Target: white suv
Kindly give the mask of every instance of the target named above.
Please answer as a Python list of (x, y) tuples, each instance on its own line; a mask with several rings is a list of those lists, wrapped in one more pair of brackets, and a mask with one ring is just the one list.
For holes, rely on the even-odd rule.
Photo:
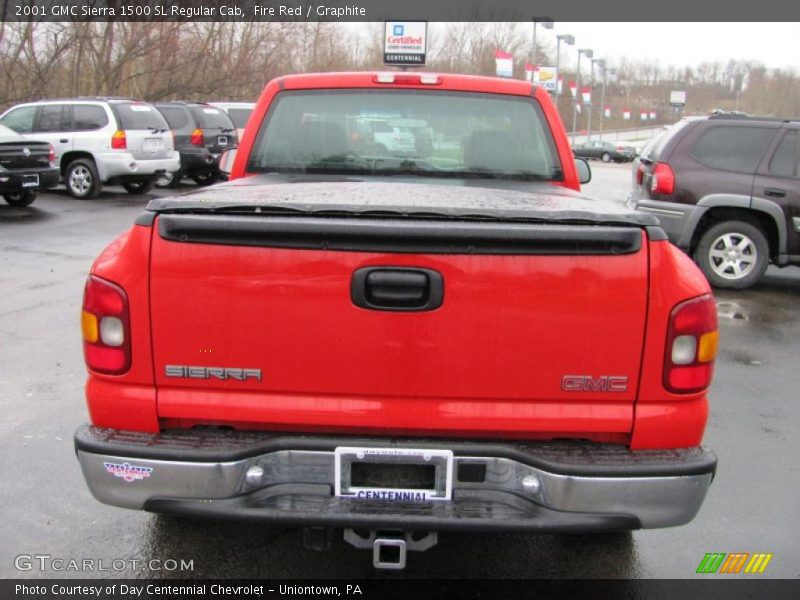
[(157, 175), (164, 171), (172, 172), (180, 168), (180, 157), (174, 146), (172, 134), (163, 116), (151, 104), (123, 99), (92, 98), (86, 99), (42, 101), (15, 105), (0, 116), (0, 123), (16, 131), (27, 139), (50, 142), (55, 150), (55, 159), (68, 192), (78, 198), (96, 198), (101, 191), (103, 184), (121, 184), (129, 193), (144, 193), (150, 190)]

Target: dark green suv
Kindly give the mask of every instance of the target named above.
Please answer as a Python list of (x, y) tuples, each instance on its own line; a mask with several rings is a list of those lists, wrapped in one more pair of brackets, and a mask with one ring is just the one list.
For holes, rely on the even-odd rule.
[(693, 257), (712, 285), (721, 288), (743, 289), (758, 283), (770, 262), (779, 267), (800, 264), (800, 121), (755, 117), (738, 114), (716, 114), (711, 116), (684, 119), (661, 134), (659, 138), (645, 148), (634, 170), (632, 187), (628, 197), (628, 205), (658, 217), (670, 240)]

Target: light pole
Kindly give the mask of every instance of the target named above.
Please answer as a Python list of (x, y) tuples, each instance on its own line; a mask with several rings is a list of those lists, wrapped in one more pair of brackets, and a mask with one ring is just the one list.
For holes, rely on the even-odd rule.
[(605, 59), (596, 59), (592, 58), (590, 65), (590, 100), (588, 108), (587, 140), (591, 140), (591, 130), (593, 106), (592, 98), (593, 94), (594, 76), (594, 68), (595, 64), (599, 65), (602, 70), (605, 66)]
[[(553, 21), (550, 19), (544, 19), (532, 18), (533, 23), (532, 46), (531, 53), (530, 64), (535, 67), (536, 65), (536, 55), (537, 51), (536, 42), (536, 38), (537, 24), (540, 24), (543, 28), (548, 29), (553, 29)], [(533, 82), (533, 71), (531, 77), (531, 82)]]
[(566, 34), (556, 35), (557, 41), (556, 64), (555, 63), (556, 71), (556, 91), (555, 95), (556, 101), (556, 108), (558, 109), (560, 94), (560, 90), (558, 86), (558, 79), (561, 74), (560, 71), (560, 45), (562, 41), (568, 45), (574, 45), (575, 39), (573, 35)]
[(577, 125), (577, 119), (578, 103), (580, 100), (581, 89), (580, 74), (580, 64), (581, 54), (586, 55), (587, 58), (592, 58), (594, 52), (590, 49), (578, 49), (578, 56), (576, 72), (576, 97), (573, 106), (572, 140), (573, 147), (575, 143), (575, 137)]
[(607, 79), (607, 75), (611, 74), (612, 75), (616, 73), (616, 69), (610, 68), (606, 68), (604, 64), (603, 69), (603, 76), (601, 98), (601, 111), (604, 111), (601, 113), (600, 130), (600, 141), (602, 141), (605, 117), (605, 94)]

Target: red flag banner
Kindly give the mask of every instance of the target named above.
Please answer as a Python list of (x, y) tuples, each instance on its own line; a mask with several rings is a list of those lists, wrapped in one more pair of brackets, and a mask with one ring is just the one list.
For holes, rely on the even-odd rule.
[(512, 55), (501, 50), (495, 50), (496, 70), (496, 75), (499, 77), (513, 77), (513, 57)]
[(536, 69), (536, 65), (528, 64), (526, 63), (524, 69), (525, 67), (525, 80), (531, 82), (533, 81), (533, 74)]

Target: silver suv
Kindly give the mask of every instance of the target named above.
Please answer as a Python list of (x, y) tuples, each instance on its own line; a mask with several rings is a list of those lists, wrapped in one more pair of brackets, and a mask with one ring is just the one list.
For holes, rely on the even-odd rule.
[(180, 166), (180, 158), (174, 147), (172, 135), (161, 113), (150, 104), (126, 99), (88, 98), (80, 99), (39, 101), (14, 106), (0, 116), (0, 123), (18, 132), (27, 139), (51, 143), (55, 151), (55, 164), (60, 167), (61, 175), (69, 193), (78, 198), (96, 198), (101, 191), (103, 184), (121, 184), (129, 193), (144, 193), (150, 190), (157, 175), (164, 171), (176, 171)]

